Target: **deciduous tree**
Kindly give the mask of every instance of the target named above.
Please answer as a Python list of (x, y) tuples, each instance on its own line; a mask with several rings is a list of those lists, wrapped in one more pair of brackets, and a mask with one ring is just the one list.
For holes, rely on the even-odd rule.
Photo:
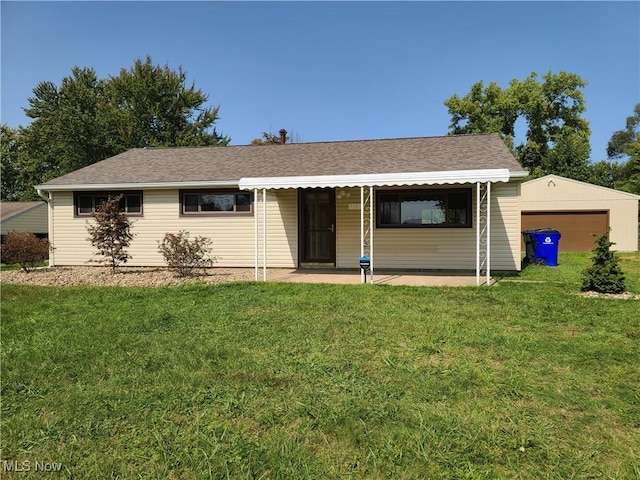
[[(500, 133), (504, 140), (513, 150), (514, 154), (523, 167), (538, 175), (555, 173), (585, 180), (585, 170), (590, 154), (589, 138), (590, 132), (588, 123), (581, 115), (587, 110), (581, 89), (586, 86), (586, 82), (575, 74), (564, 72), (556, 73), (548, 72), (539, 79), (537, 73), (531, 73), (525, 80), (512, 79), (507, 88), (501, 88), (495, 83), (484, 86), (483, 82), (477, 82), (465, 96), (454, 95), (444, 101), (451, 117), (449, 134), (476, 133)], [(516, 123), (520, 120), (526, 123), (526, 133), (524, 141), (515, 145)]]
[(120, 201), (124, 195), (109, 195), (106, 201), (101, 204), (98, 209), (93, 215), (95, 224), (86, 226), (90, 236), (91, 243), (97, 250), (97, 255), (102, 258), (97, 262), (110, 265), (114, 274), (117, 267), (127, 262), (131, 257), (127, 251), (134, 236), (131, 231), (131, 223), (129, 219), (120, 207)]
[(23, 138), (18, 129), (14, 129), (3, 123), (0, 127), (0, 177), (2, 192), (2, 200), (18, 201), (23, 200), (22, 195), (24, 188), (22, 184), (24, 180), (24, 155)]
[[(217, 133), (214, 125), (218, 118), (219, 107), (207, 107), (208, 96), (193, 84), (187, 85), (186, 75), (180, 67), (176, 72), (167, 66), (153, 66), (151, 58), (147, 56), (145, 61), (138, 59), (130, 69), (122, 69), (118, 76), (100, 79), (93, 68), (73, 67), (71, 75), (63, 78), (59, 86), (50, 81), (40, 82), (34, 89), (25, 112), (32, 121), (30, 125), (19, 130), (20, 156), (12, 152), (11, 161), (3, 171), (9, 180), (3, 186), (2, 198), (30, 199), (35, 196), (32, 186), (115, 155), (131, 148), (153, 146), (181, 146), (226, 145), (231, 140)], [(3, 139), (16, 137), (16, 131), (2, 129)], [(21, 174), (18, 182), (12, 174), (16, 164)]]
[(26, 115), (34, 120), (25, 130), (26, 154), (41, 164), (47, 174), (43, 181), (83, 167), (119, 152), (115, 151), (108, 145), (110, 136), (106, 120), (106, 110), (105, 81), (98, 78), (94, 69), (74, 67), (71, 75), (63, 78), (59, 87), (49, 81), (40, 82), (33, 90), (34, 96), (29, 98), (29, 107), (25, 109)]
[(187, 86), (186, 75), (180, 66), (176, 72), (167, 66), (153, 66), (152, 59), (148, 55), (145, 61), (138, 59), (130, 69), (122, 69), (118, 76), (110, 77), (107, 83), (107, 90), (109, 102), (109, 121), (116, 133), (114, 139), (115, 149), (126, 149), (134, 147), (159, 146), (186, 146), (227, 145), (230, 139), (219, 135), (214, 126), (218, 118), (219, 106), (207, 108), (208, 95), (193, 85)]
[(614, 132), (608, 144), (607, 151), (609, 158), (615, 160), (621, 160), (627, 158), (626, 164), (622, 166), (624, 180), (619, 183), (619, 189), (633, 193), (640, 194), (640, 103), (634, 107), (634, 114), (626, 118), (626, 125), (625, 129)]
[(252, 140), (250, 144), (253, 145), (271, 145), (280, 144), (280, 137), (270, 131), (268, 132), (264, 131), (262, 134), (262, 138), (257, 138)]

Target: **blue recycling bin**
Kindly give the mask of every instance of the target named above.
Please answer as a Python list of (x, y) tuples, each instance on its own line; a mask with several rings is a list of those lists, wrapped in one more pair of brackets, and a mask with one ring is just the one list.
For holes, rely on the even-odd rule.
[(557, 230), (546, 228), (541, 229), (527, 230), (523, 232), (526, 248), (526, 262), (553, 267), (558, 265), (559, 241), (561, 237), (561, 233)]

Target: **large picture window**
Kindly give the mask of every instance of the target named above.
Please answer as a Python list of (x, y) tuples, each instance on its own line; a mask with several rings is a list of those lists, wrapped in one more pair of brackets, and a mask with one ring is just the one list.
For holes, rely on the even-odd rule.
[(124, 194), (120, 201), (120, 207), (123, 212), (129, 215), (142, 215), (143, 199), (143, 195), (141, 191), (134, 192), (76, 192), (74, 198), (75, 214), (78, 216), (90, 216), (98, 210), (101, 204), (105, 202), (109, 196), (115, 196)]
[(252, 214), (252, 194), (248, 192), (232, 191), (181, 191), (181, 215), (188, 215), (244, 214)]
[(436, 189), (432, 190), (409, 190), (377, 191), (377, 227), (405, 228), (421, 227), (471, 227), (471, 189), (461, 189), (441, 190)]

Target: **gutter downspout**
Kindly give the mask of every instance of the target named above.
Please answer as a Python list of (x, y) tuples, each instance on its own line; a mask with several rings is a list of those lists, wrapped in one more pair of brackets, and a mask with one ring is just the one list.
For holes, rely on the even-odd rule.
[[(53, 220), (52, 207), (53, 199), (50, 190), (46, 196), (42, 189), (36, 188), (37, 194), (47, 203), (48, 223), (47, 225), (49, 245), (52, 246), (53, 244)], [(48, 267), (55, 266), (54, 255), (54, 249), (50, 248), (49, 254), (49, 258)]]

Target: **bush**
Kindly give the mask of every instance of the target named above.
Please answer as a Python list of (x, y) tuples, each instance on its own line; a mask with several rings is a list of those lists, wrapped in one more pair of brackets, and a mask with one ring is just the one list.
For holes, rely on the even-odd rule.
[(28, 232), (17, 232), (13, 231), (8, 233), (5, 238), (5, 242), (2, 246), (0, 255), (2, 263), (9, 264), (19, 264), (23, 271), (27, 272), (48, 259), (51, 248), (48, 239), (38, 239), (35, 234)]
[(609, 249), (614, 243), (610, 242), (606, 234), (597, 238), (596, 245), (593, 250), (592, 265), (583, 272), (583, 278), (582, 291), (593, 291), (601, 293), (609, 293), (616, 294), (625, 292), (625, 277), (619, 265), (619, 260), (615, 253)]
[(90, 235), (91, 244), (98, 249), (97, 255), (102, 256), (104, 259), (97, 262), (111, 265), (113, 273), (121, 263), (126, 263), (131, 256), (126, 251), (130, 244), (133, 238), (131, 231), (131, 223), (129, 219), (121, 209), (119, 203), (123, 195), (111, 196), (101, 205), (93, 216), (96, 225), (89, 225), (87, 229)]
[(185, 231), (181, 231), (176, 234), (171, 233), (167, 233), (159, 244), (158, 250), (162, 255), (169, 269), (175, 271), (180, 276), (188, 276), (193, 274), (195, 269), (199, 268), (203, 269), (212, 266), (218, 259), (210, 255), (212, 248), (210, 239), (205, 237), (197, 236), (193, 240), (189, 240), (189, 233)]

